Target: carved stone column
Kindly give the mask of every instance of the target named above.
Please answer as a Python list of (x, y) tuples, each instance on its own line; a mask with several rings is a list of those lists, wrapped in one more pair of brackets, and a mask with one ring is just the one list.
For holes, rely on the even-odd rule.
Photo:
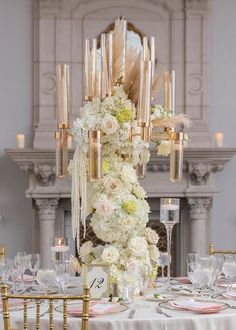
[(51, 199), (49, 198), (44, 198), (46, 199), (40, 198), (42, 199), (35, 199), (35, 202), (38, 209), (39, 223), (39, 229), (40, 227), (39, 234), (40, 249), (41, 259), (41, 263), (43, 267), (49, 267), (51, 266), (50, 259), (50, 239), (54, 237), (55, 235), (55, 229), (56, 211), (58, 204), (58, 200), (60, 199), (56, 198)]
[(212, 198), (208, 197), (191, 197), (187, 198), (190, 209), (190, 217), (191, 221), (190, 230), (190, 246), (192, 252), (194, 250), (203, 254), (207, 252), (207, 238), (206, 234), (207, 230), (207, 223), (209, 212), (211, 206)]

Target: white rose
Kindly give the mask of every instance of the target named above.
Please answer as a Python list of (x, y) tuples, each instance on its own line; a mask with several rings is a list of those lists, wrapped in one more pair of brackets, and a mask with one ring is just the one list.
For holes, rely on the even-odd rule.
[(85, 242), (80, 248), (80, 251), (79, 252), (81, 257), (85, 257), (89, 255), (92, 251), (93, 243), (90, 241)]
[(96, 208), (96, 213), (101, 217), (106, 217), (110, 216), (113, 212), (114, 208), (112, 203), (104, 196), (103, 195), (94, 205), (95, 210)]
[(147, 249), (148, 245), (146, 240), (144, 238), (137, 236), (133, 238), (129, 241), (129, 248), (134, 256), (142, 256), (146, 254), (147, 253)]
[(128, 216), (123, 220), (122, 224), (125, 228), (126, 229), (133, 229), (135, 226), (135, 219), (133, 217), (129, 216)]
[(157, 244), (159, 239), (159, 237), (157, 233), (153, 230), (150, 228), (146, 228), (145, 236), (147, 240), (150, 244)]
[(134, 185), (132, 191), (135, 196), (139, 199), (144, 199), (146, 197), (146, 193), (144, 189), (142, 187), (138, 185)]
[(114, 134), (119, 128), (119, 124), (116, 118), (115, 117), (108, 114), (106, 114), (102, 120), (101, 125), (103, 130), (107, 135)]
[(116, 194), (114, 193), (119, 193), (121, 190), (122, 186), (122, 182), (118, 179), (111, 177), (109, 177), (109, 176), (105, 178), (104, 182), (104, 186), (106, 190), (107, 193)]
[(115, 263), (119, 257), (119, 250), (115, 247), (111, 245), (106, 247), (105, 247), (102, 254), (102, 260), (107, 263)]
[(171, 146), (170, 141), (166, 141), (165, 140), (161, 141), (161, 142), (159, 146), (158, 145), (157, 154), (159, 156), (165, 156), (169, 155), (171, 150)]
[(132, 166), (130, 165), (124, 165), (121, 170), (121, 176), (123, 181), (126, 182), (133, 184), (137, 182), (137, 177), (136, 172)]
[(150, 245), (149, 247), (149, 251), (150, 259), (153, 261), (157, 262), (157, 261), (159, 257), (159, 249), (154, 245)]

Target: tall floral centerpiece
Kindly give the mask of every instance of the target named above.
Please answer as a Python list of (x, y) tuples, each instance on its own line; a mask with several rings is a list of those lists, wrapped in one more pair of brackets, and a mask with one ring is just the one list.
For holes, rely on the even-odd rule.
[[(183, 127), (189, 123), (185, 115), (174, 115), (174, 84), (173, 75), (157, 77), (155, 73), (155, 51), (154, 38), (144, 38), (142, 47), (139, 53), (134, 48), (127, 48), (126, 41), (126, 20), (117, 18), (113, 33), (101, 36), (100, 45), (98, 50), (96, 38), (91, 45), (86, 39), (85, 52), (85, 97), (87, 101), (81, 110), (82, 117), (75, 120), (72, 132), (77, 145), (73, 160), (70, 164), (69, 169), (72, 176), (72, 222), (73, 234), (77, 242), (80, 257), (86, 262), (107, 263), (111, 265), (112, 280), (121, 283), (123, 274), (127, 270), (132, 271), (138, 267), (143, 275), (151, 270), (152, 265), (156, 263), (158, 255), (157, 243), (159, 238), (155, 231), (147, 227), (150, 212), (150, 208), (146, 200), (146, 192), (138, 182), (137, 167), (143, 168), (150, 158), (150, 154), (148, 149), (151, 138), (156, 142), (159, 154), (169, 154), (173, 142), (175, 155), (182, 155), (181, 143), (183, 143), (182, 132)], [(80, 223), (83, 223), (85, 232), (87, 219), (90, 219), (90, 223), (97, 237), (105, 242), (104, 246), (95, 246), (89, 241), (80, 246)], [(163, 82), (165, 93), (165, 105), (152, 104), (158, 87)], [(152, 138), (152, 126), (158, 127), (158, 133)], [(176, 127), (182, 128), (180, 133), (176, 131)]]

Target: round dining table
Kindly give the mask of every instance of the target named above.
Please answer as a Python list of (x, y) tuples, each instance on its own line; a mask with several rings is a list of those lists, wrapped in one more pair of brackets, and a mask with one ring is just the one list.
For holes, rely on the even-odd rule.
[[(184, 310), (175, 310), (163, 307), (160, 303), (162, 313), (163, 311), (166, 315), (157, 312), (159, 303), (159, 301), (149, 301), (143, 297), (137, 299), (131, 307), (126, 307), (122, 312), (89, 318), (89, 330), (236, 330), (236, 300), (230, 300), (220, 297), (215, 299), (213, 301), (226, 303), (226, 308), (216, 313), (204, 314), (200, 314)], [(18, 329), (23, 329), (23, 311), (21, 307), (17, 310), (11, 310), (11, 328), (15, 330)], [(63, 314), (55, 307), (54, 314), (54, 330), (63, 330), (62, 319)], [(68, 314), (68, 330), (79, 330), (81, 327), (81, 319), (78, 317), (70, 317)], [(47, 306), (42, 306), (41, 311), (47, 313), (41, 317), (40, 330), (49, 330), (49, 315), (47, 312)], [(35, 330), (35, 308), (29, 305), (28, 316), (28, 329)], [(129, 318), (131, 309), (135, 311), (132, 319)], [(0, 325), (0, 329), (3, 330), (3, 320), (1, 316)], [(176, 299), (176, 295), (173, 295), (173, 299)], [(182, 296), (179, 294), (178, 298)]]

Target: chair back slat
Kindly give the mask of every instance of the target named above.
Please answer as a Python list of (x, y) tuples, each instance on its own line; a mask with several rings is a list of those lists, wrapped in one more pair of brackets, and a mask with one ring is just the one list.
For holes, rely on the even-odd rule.
[(24, 299), (24, 304), (23, 302), (24, 308), (24, 330), (28, 330), (28, 323), (27, 308), (27, 299)]
[(67, 301), (66, 298), (63, 302), (63, 330), (67, 330)]
[(54, 326), (53, 325), (53, 301), (54, 300), (50, 299), (49, 306), (49, 316), (50, 324), (49, 329), (52, 330), (53, 330)]
[(54, 316), (54, 301), (60, 300), (63, 301), (63, 330), (68, 330), (68, 319), (67, 315), (68, 309), (68, 300), (72, 301), (75, 300), (83, 300), (82, 321), (81, 330), (88, 330), (89, 308), (90, 291), (89, 287), (84, 286), (83, 295), (81, 296), (74, 296), (54, 295), (56, 296), (48, 295), (36, 295), (38, 296), (27, 294), (28, 295), (14, 294), (8, 294), (8, 285), (3, 285), (1, 288), (1, 294), (3, 310), (2, 314), (4, 323), (4, 330), (10, 330), (10, 324), (9, 303), (8, 299), (23, 299), (23, 329), (28, 330), (28, 302), (34, 300), (36, 305), (36, 325), (35, 329), (40, 330), (40, 305), (42, 300), (47, 300), (49, 303), (49, 329), (52, 330), (54, 329), (54, 324), (53, 320)]
[(36, 330), (40, 330), (40, 300), (38, 299), (36, 299)]
[(4, 244), (0, 244), (0, 259), (3, 258), (5, 258), (5, 245)]

